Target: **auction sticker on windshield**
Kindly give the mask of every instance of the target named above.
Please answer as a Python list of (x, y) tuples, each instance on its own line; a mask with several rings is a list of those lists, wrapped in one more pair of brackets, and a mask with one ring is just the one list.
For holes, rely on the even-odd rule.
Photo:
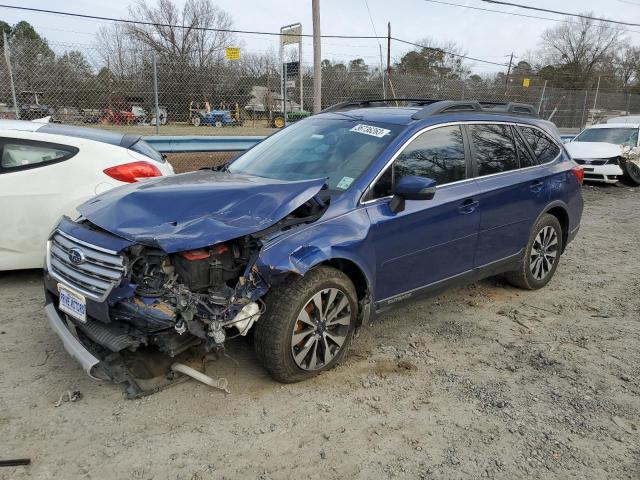
[(363, 124), (359, 124), (350, 129), (350, 131), (364, 134), (376, 137), (381, 138), (390, 133), (390, 130), (378, 127)]
[(83, 323), (86, 322), (86, 302), (85, 297), (68, 289), (61, 285), (59, 285), (59, 309), (75, 318)]

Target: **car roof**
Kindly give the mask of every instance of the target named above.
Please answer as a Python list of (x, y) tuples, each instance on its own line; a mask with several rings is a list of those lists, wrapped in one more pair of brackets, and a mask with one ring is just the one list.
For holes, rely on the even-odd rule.
[(585, 128), (588, 129), (602, 129), (621, 128), (636, 129), (640, 128), (640, 123), (606, 123), (604, 124), (598, 124)]
[(48, 123), (32, 121), (16, 120), (0, 120), (0, 129), (42, 133), (72, 137), (90, 140), (113, 145), (129, 148), (142, 137), (138, 135), (123, 134), (115, 131), (110, 131), (102, 129), (82, 127), (55, 123)]

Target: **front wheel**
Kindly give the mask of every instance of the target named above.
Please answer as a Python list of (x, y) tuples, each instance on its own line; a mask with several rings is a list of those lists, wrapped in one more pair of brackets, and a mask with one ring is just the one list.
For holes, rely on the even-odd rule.
[(635, 186), (640, 186), (640, 165), (628, 160), (624, 163), (623, 168), (624, 174), (624, 178), (630, 185)]
[(517, 287), (530, 290), (538, 289), (544, 287), (552, 278), (558, 265), (563, 248), (563, 239), (562, 228), (557, 218), (549, 214), (544, 214), (533, 228), (519, 269), (505, 274), (507, 281)]
[(355, 289), (349, 278), (341, 271), (328, 267), (319, 267), (309, 271), (304, 277), (297, 277), (279, 286), (266, 297), (266, 312), (256, 325), (254, 346), (258, 359), (274, 379), (284, 383), (291, 383), (304, 380), (336, 366), (344, 356), (351, 340), (356, 323), (358, 306)]

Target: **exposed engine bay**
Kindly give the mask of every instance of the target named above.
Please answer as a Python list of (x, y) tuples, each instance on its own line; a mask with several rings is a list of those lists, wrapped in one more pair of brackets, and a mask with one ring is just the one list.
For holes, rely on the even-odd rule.
[(259, 241), (251, 237), (247, 237), (206, 248), (168, 255), (163, 251), (139, 245), (132, 246), (127, 254), (129, 263), (127, 277), (130, 297), (121, 299), (110, 308), (110, 315), (113, 320), (129, 323), (140, 331), (150, 335), (149, 339), (163, 352), (173, 357), (195, 342), (180, 339), (186, 332), (203, 341), (206, 351), (221, 347), (229, 334), (231, 327), (236, 330), (230, 335), (246, 335), (264, 308), (261, 300), (254, 295), (244, 295), (250, 290), (266, 293), (266, 286), (255, 272), (247, 271), (247, 266), (260, 247)]
[[(130, 398), (147, 394), (158, 389), (156, 383), (146, 388), (139, 379), (166, 377), (175, 358), (203, 358), (213, 353), (217, 359), (224, 353), (224, 341), (246, 335), (265, 310), (265, 305), (261, 298), (266, 294), (273, 279), (265, 279), (258, 270), (256, 261), (265, 241), (302, 224), (316, 220), (325, 212), (328, 203), (314, 196), (277, 223), (262, 231), (201, 248), (171, 253), (149, 244), (133, 243), (119, 252), (123, 265), (121, 277), (104, 302), (97, 304), (105, 314), (81, 320), (68, 318), (80, 333), (80, 338), (89, 341), (104, 370), (103, 374), (96, 377), (127, 384), (127, 393)], [(109, 234), (87, 220), (81, 220), (78, 225), (100, 234)], [(174, 363), (170, 369), (184, 373), (189, 369), (185, 366)], [(54, 255), (64, 246), (54, 241)], [(192, 369), (188, 375), (198, 379), (198, 372)], [(182, 370), (173, 367), (179, 365)]]

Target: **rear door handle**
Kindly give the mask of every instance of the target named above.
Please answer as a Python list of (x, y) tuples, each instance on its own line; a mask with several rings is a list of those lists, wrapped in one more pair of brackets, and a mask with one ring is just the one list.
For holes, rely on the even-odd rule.
[(544, 186), (544, 182), (539, 180), (535, 181), (530, 184), (530, 190), (535, 193), (537, 193), (541, 191)]
[(471, 199), (467, 199), (459, 206), (459, 210), (461, 214), (468, 214), (473, 212), (479, 205), (479, 201)]

